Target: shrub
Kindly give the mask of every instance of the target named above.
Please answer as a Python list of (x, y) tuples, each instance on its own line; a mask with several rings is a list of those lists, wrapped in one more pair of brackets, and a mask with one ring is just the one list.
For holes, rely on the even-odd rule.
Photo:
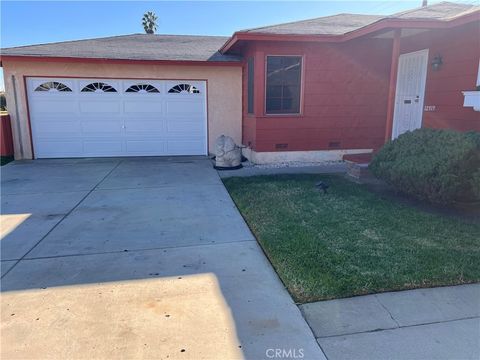
[(0, 93), (0, 111), (5, 111), (7, 110), (6, 105), (6, 98), (4, 93)]
[(370, 165), (370, 169), (375, 176), (384, 180), (399, 191), (433, 203), (446, 204), (458, 201), (480, 201), (480, 133), (476, 132), (462, 133), (449, 130), (437, 130), (424, 128), (402, 134), (396, 139), (387, 143), (374, 157)]

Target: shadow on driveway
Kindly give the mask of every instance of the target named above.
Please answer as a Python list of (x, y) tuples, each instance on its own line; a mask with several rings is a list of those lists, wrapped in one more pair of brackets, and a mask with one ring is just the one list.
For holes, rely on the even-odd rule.
[(323, 356), (308, 326), (260, 249), (207, 158), (148, 158), (144, 159), (92, 159), (39, 161), (9, 164), (2, 169), (2, 358), (41, 358), (168, 358), (212, 359), (241, 358), (269, 358), (272, 349), (279, 349), (311, 359), (319, 359)]

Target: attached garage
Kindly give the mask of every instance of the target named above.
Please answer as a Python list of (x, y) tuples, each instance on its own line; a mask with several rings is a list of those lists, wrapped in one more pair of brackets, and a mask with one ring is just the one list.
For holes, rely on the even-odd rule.
[(205, 155), (215, 152), (215, 141), (221, 135), (229, 135), (239, 144), (242, 140), (242, 58), (236, 55), (220, 54), (218, 50), (228, 39), (227, 37), (136, 34), (130, 35), (18, 47), (1, 50), (0, 63), (3, 67), (7, 100), (12, 126), (15, 159), (146, 156)]
[(182, 155), (207, 155), (207, 145), (206, 85), (205, 81), (186, 80), (147, 80), (106, 79), (38, 78), (27, 78), (28, 102), (35, 158), (85, 157)]

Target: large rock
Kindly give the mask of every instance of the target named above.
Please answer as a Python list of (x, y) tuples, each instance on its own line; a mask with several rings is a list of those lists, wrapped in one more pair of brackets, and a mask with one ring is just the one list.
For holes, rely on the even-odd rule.
[(241, 162), (241, 148), (235, 144), (234, 140), (228, 136), (222, 135), (217, 138), (215, 147), (216, 149), (216, 167), (223, 168), (227, 168), (236, 167), (240, 166)]

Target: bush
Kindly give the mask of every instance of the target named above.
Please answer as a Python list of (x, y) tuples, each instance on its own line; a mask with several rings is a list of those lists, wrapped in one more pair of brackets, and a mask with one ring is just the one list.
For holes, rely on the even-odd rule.
[(7, 110), (6, 105), (6, 98), (4, 93), (0, 93), (0, 111), (5, 111)]
[(402, 134), (396, 139), (387, 143), (374, 157), (370, 165), (370, 169), (375, 176), (386, 181), (399, 191), (413, 196), (420, 199), (440, 204), (447, 204), (459, 201), (480, 201), (480, 133), (476, 132), (462, 133), (449, 130), (437, 130), (424, 128)]

